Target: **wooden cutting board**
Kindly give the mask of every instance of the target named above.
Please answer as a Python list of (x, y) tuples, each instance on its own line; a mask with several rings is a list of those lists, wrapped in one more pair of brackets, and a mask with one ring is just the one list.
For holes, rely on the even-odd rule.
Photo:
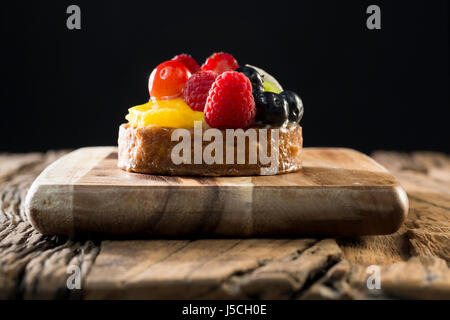
[(44, 234), (72, 235), (87, 234), (177, 236), (257, 236), (316, 235), (339, 236), (387, 234), (397, 231), (408, 213), (408, 200), (405, 192), (393, 176), (383, 167), (367, 156), (352, 149), (304, 148), (304, 168), (299, 172), (274, 176), (230, 177), (180, 177), (147, 175), (126, 172), (116, 168), (117, 152), (116, 147), (91, 147), (77, 150), (59, 159), (43, 171), (30, 188), (25, 204), (27, 213), (34, 227)]

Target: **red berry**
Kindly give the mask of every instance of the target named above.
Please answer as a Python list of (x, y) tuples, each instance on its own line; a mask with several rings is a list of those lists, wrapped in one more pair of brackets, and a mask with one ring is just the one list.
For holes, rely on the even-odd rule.
[(199, 65), (191, 55), (185, 54), (178, 54), (180, 55), (176, 55), (172, 60), (181, 62), (182, 63), (189, 69), (192, 74), (193, 74), (199, 71), (200, 70), (200, 66)]
[(204, 70), (210, 70), (220, 74), (227, 71), (232, 71), (239, 67), (239, 66), (235, 58), (230, 54), (222, 52), (217, 52), (219, 53), (215, 53), (209, 57), (203, 65), (201, 69)]
[(223, 129), (226, 128), (245, 128), (249, 126), (253, 123), (256, 113), (255, 102), (252, 93), (252, 87), (249, 79), (244, 74), (237, 72), (225, 72), (217, 77), (209, 92), (204, 111), (206, 121), (211, 127)]
[(185, 87), (183, 89), (183, 98), (188, 105), (194, 110), (203, 112), (208, 94), (211, 87), (215, 80), (218, 75), (212, 71), (201, 71), (197, 73), (192, 75), (186, 83)]
[(162, 63), (155, 68), (152, 72), (149, 79), (149, 90), (150, 96), (159, 99), (170, 99), (181, 95), (183, 87), (191, 75), (191, 72), (182, 62), (170, 60)]

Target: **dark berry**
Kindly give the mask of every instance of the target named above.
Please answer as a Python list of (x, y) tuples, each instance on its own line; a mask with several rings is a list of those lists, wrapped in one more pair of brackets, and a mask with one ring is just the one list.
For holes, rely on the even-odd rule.
[(288, 103), (289, 107), (289, 109), (288, 107), (289, 113), (288, 117), (289, 121), (296, 123), (299, 123), (302, 118), (304, 111), (304, 109), (302, 101), (300, 97), (295, 93), (291, 91), (284, 91), (279, 94), (283, 96)]
[(251, 67), (246, 66), (242, 66), (238, 68), (235, 71), (243, 73), (244, 75), (248, 77), (252, 85), (252, 91), (254, 95), (256, 95), (264, 91), (263, 82), (263, 80), (261, 76), (257, 71), (257, 70)]
[(262, 124), (266, 124), (274, 126), (281, 126), (287, 121), (288, 117), (288, 103), (283, 96), (272, 92), (262, 92), (255, 97), (256, 109), (256, 121)]

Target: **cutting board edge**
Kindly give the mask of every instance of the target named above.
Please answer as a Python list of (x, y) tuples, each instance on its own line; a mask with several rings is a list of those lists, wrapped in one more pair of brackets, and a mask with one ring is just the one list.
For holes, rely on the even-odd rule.
[[(38, 177), (32, 185), (26, 197), (25, 206), (26, 213), (33, 227), (42, 233), (46, 234), (73, 235), (77, 233), (74, 221), (73, 196), (74, 186), (69, 183), (64, 184), (52, 182), (51, 184), (47, 178), (48, 173), (56, 168), (62, 171), (61, 164), (68, 159), (72, 161), (79, 161), (79, 158), (87, 149), (97, 156), (93, 157), (99, 161), (112, 152), (116, 150), (116, 147), (85, 147), (74, 151), (64, 156), (47, 167)], [(394, 213), (390, 212), (391, 216), (395, 221), (392, 225), (392, 229), (379, 228), (377, 232), (345, 233), (337, 233), (334, 235), (340, 235), (387, 234), (397, 231), (407, 216), (409, 204), (406, 193), (396, 180), (396, 184), (380, 186), (348, 186), (348, 190), (364, 190), (379, 191), (390, 194), (394, 201), (392, 204), (396, 209)], [(311, 148), (314, 149), (340, 149), (357, 154), (361, 154), (379, 167), (383, 168), (383, 171), (389, 172), (374, 160), (364, 154), (352, 149), (346, 148)], [(237, 233), (230, 232), (229, 235), (234, 236), (251, 236), (255, 234), (239, 232)], [(280, 186), (260, 186), (261, 189), (280, 189)], [(77, 188), (92, 187), (92, 185), (77, 185)], [(311, 190), (315, 187), (306, 187), (302, 188), (296, 187), (293, 189), (307, 189)], [(144, 189), (149, 187), (140, 185), (135, 188)], [(57, 206), (62, 203), (66, 211)], [(95, 161), (89, 166), (93, 168)], [(234, 185), (229, 188), (239, 188)], [(128, 190), (134, 187), (127, 186)], [(102, 187), (107, 190), (108, 186)], [(333, 186), (329, 186), (326, 188), (333, 188)], [(263, 233), (270, 236), (270, 233)], [(53, 202), (53, 206), (48, 205)]]
[[(400, 228), (407, 216), (409, 208), (409, 202), (405, 190), (399, 184), (389, 187), (364, 188), (368, 195), (373, 198), (390, 196), (391, 200), (390, 206), (383, 209), (378, 208), (375, 215), (370, 217), (371, 211), (366, 208), (367, 204), (363, 202), (352, 201), (353, 207), (352, 212), (344, 202), (327, 211), (321, 208), (321, 214), (331, 220), (335, 211), (345, 212), (346, 216), (340, 218), (360, 225), (355, 231), (336, 224), (336, 230), (325, 230), (320, 228), (314, 233), (300, 227), (297, 232), (292, 232), (288, 234), (307, 235), (352, 236), (391, 234)], [(46, 235), (55, 235), (72, 236), (80, 233), (76, 224), (78, 214), (94, 213), (98, 210), (88, 205), (84, 207), (79, 205), (75, 210), (73, 203), (73, 186), (65, 185), (38, 185), (37, 187), (31, 188), (25, 206), (27, 216), (35, 229)], [(124, 235), (134, 233), (141, 235), (155, 235), (168, 236), (183, 235), (182, 233), (147, 232), (142, 230), (130, 231), (129, 227), (122, 228), (115, 221), (117, 216), (124, 216), (125, 211), (130, 218), (137, 220), (141, 219), (139, 224), (147, 224), (155, 215), (162, 214), (171, 215), (183, 210), (187, 216), (199, 211), (205, 211), (209, 208), (198, 208), (194, 207), (187, 210), (183, 205), (173, 208), (169, 211), (161, 213), (158, 209), (152, 211), (148, 209), (144, 212), (135, 208), (123, 207), (114, 203), (108, 210), (111, 214), (107, 216), (115, 219), (103, 218), (91, 221), (90, 233), (102, 235), (103, 231), (94, 226), (107, 225), (112, 226), (109, 233), (117, 235)], [(269, 226), (265, 226), (263, 231), (232, 231), (228, 232), (213, 230), (204, 233), (195, 231), (196, 234), (216, 236), (276, 236), (288, 233), (278, 231), (283, 227), (274, 225), (272, 221)], [(245, 200), (240, 202), (233, 198), (239, 191), (235, 189), (236, 193), (230, 194), (229, 203), (233, 202), (232, 207), (245, 207)], [(252, 207), (250, 214), (263, 215), (269, 213), (271, 208)], [(293, 219), (298, 211), (288, 209), (283, 212), (288, 215), (288, 219)], [(309, 211), (303, 210), (303, 214), (307, 216), (314, 216), (316, 208)], [(315, 191), (321, 191), (310, 188), (311, 197), (321, 198), (319, 192), (314, 196)], [(354, 216), (359, 213), (366, 217), (364, 221), (358, 221)], [(86, 188), (87, 195), (93, 186), (77, 186)], [(286, 206), (294, 207), (294, 201), (290, 204), (286, 201)], [(105, 198), (108, 194), (108, 188), (104, 187)], [(131, 188), (127, 188), (131, 194), (136, 191)], [(347, 192), (348, 197), (352, 198), (352, 192)], [(132, 215), (143, 216), (146, 218), (137, 218)], [(170, 223), (177, 224), (176, 218)], [(178, 202), (176, 195), (172, 201)], [(265, 197), (262, 193), (256, 197)], [(212, 215), (220, 213), (211, 211)], [(195, 221), (190, 221), (189, 224), (195, 224)], [(147, 188), (139, 188), (143, 192)], [(236, 209), (229, 212), (232, 213), (238, 211)], [(315, 222), (320, 225), (320, 219)], [(302, 220), (295, 223), (301, 224)], [(230, 230), (234, 229), (231, 224)], [(183, 234), (187, 236), (190, 232)], [(54, 206), (49, 206), (50, 202)], [(353, 187), (348, 189), (357, 189)], [(198, 192), (198, 189), (192, 189)]]

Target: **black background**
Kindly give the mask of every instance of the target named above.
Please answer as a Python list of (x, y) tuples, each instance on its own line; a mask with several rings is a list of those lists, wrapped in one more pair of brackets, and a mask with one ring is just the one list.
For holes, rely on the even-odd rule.
[[(118, 128), (129, 107), (148, 101), (147, 81), (149, 73), (158, 64), (181, 52), (191, 53), (200, 63), (214, 51), (231, 52), (241, 65), (248, 63), (262, 67), (277, 77), (284, 87), (299, 93), (305, 104), (304, 128), (305, 146), (340, 146), (351, 147), (367, 152), (377, 149), (392, 149), (405, 150), (432, 149), (450, 152), (449, 133), (448, 5), (447, 1), (275, 1), (210, 1), (206, 2), (186, 1), (13, 1), (1, 5), (1, 71), (1, 151), (29, 151), (116, 144)], [(382, 29), (371, 31), (366, 28), (366, 7), (374, 3), (381, 7)], [(82, 30), (66, 29), (66, 9), (72, 3), (81, 7)]]

